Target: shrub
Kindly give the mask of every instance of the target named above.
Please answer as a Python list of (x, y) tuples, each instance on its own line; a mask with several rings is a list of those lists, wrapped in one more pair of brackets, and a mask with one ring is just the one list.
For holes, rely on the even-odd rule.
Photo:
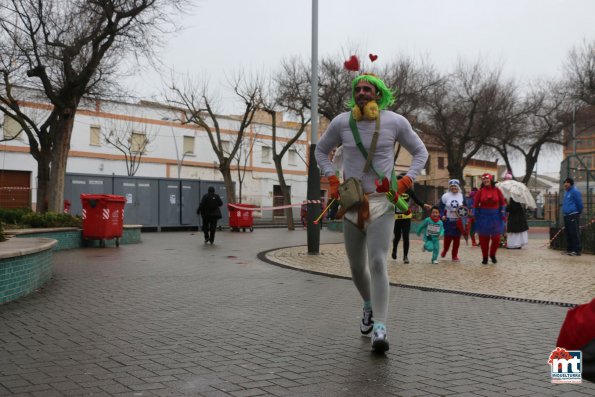
[(69, 214), (49, 212), (43, 213), (30, 212), (22, 217), (21, 221), (24, 226), (35, 228), (62, 227), (82, 227), (82, 221), (80, 217), (76, 217)]
[(22, 225), (22, 219), (24, 216), (33, 212), (30, 208), (10, 209), (4, 209), (0, 208), (0, 222), (3, 222), (9, 229), (11, 225)]
[(4, 235), (3, 224), (0, 220), (0, 242), (6, 241), (6, 239)]

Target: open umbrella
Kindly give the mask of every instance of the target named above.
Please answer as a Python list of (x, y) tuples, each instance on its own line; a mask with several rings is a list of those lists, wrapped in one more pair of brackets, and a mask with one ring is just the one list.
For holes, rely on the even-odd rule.
[(506, 199), (512, 199), (517, 202), (525, 205), (530, 208), (536, 208), (536, 203), (530, 191), (526, 185), (522, 183), (515, 180), (507, 180), (497, 183), (497, 187), (499, 187), (504, 195)]

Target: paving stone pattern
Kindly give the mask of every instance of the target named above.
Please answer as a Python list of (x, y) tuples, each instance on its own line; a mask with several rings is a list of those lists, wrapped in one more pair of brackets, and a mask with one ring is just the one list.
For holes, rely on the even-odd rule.
[[(422, 241), (414, 238), (410, 243), (409, 258), (411, 264), (404, 264), (402, 260), (402, 246), (399, 245), (397, 260), (388, 259), (388, 270), (391, 283), (454, 291), (463, 291), (481, 294), (573, 304), (579, 304), (588, 302), (595, 297), (595, 256), (588, 254), (577, 257), (570, 257), (545, 247), (547, 240), (541, 239), (530, 239), (529, 245), (520, 250), (499, 249), (497, 253), (498, 264), (481, 265), (481, 248), (462, 243), (459, 253), (460, 262), (452, 262), (450, 252), (436, 265), (430, 263), (431, 253), (422, 252)], [(300, 246), (277, 249), (266, 253), (267, 259), (282, 265), (316, 273), (327, 274), (351, 278), (350, 271), (345, 253), (344, 244), (322, 244), (319, 257), (312, 257)]]
[[(388, 326), (391, 350), (381, 357), (370, 352), (369, 340), (359, 336), (360, 301), (350, 280), (326, 277), (274, 266), (256, 259), (257, 252), (306, 242), (306, 232), (259, 228), (252, 233), (219, 232), (214, 246), (202, 244), (202, 234), (188, 232), (143, 234), (142, 243), (105, 249), (89, 248), (54, 253), (54, 277), (41, 291), (0, 307), (0, 396), (447, 396), (591, 396), (595, 394), (595, 384), (551, 385), (547, 361), (567, 309), (562, 307), (392, 287)], [(323, 230), (322, 242), (338, 242), (341, 235)]]

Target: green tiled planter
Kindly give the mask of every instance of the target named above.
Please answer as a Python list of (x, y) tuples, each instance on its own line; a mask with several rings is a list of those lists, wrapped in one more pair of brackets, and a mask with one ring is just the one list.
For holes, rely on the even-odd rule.
[(77, 228), (53, 228), (51, 229), (25, 229), (21, 232), (16, 233), (15, 237), (22, 238), (35, 238), (39, 237), (53, 239), (57, 241), (57, 243), (52, 250), (57, 251), (79, 248), (82, 246), (81, 230)]
[(4, 242), (0, 245), (0, 304), (6, 303), (29, 294), (40, 287), (50, 279), (52, 275), (52, 249), (56, 244), (55, 240), (44, 238), (36, 238), (25, 241), (18, 239), (14, 239)]
[[(77, 228), (50, 228), (48, 229), (35, 229), (9, 230), (5, 233), (12, 234), (19, 238), (24, 238), (41, 237), (54, 239), (58, 242), (54, 247), (54, 251), (58, 251), (84, 247), (99, 247), (99, 240), (83, 240), (82, 235), (82, 230)], [(120, 244), (131, 244), (140, 243), (141, 239), (141, 225), (124, 225), (122, 237), (120, 239)], [(115, 239), (106, 240), (106, 247), (115, 246)]]

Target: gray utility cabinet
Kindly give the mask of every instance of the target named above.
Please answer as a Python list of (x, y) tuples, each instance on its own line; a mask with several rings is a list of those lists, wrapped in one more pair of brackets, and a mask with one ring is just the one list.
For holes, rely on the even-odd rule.
[(199, 218), (196, 213), (200, 199), (200, 185), (199, 181), (195, 181), (168, 179), (159, 180), (159, 212), (160, 226), (199, 226)]
[(80, 197), (81, 194), (111, 194), (113, 190), (112, 183), (112, 177), (88, 175), (70, 174), (66, 174), (65, 183), (65, 200), (69, 200), (71, 203), (70, 213), (73, 215), (82, 215), (82, 203)]
[(198, 181), (180, 180), (181, 188), (181, 207), (180, 212), (181, 216), (180, 221), (182, 225), (200, 226), (202, 225), (202, 221), (196, 213), (200, 200), (200, 182)]
[(139, 224), (149, 227), (156, 227), (161, 226), (159, 223), (159, 215), (157, 210), (159, 201), (158, 193), (159, 179), (133, 177), (114, 177), (113, 186), (113, 194), (125, 197), (126, 201), (124, 209), (124, 224)]
[(225, 186), (222, 181), (205, 181), (181, 179), (93, 175), (68, 173), (66, 177), (65, 190), (65, 200), (71, 201), (71, 215), (82, 215), (81, 194), (115, 194), (125, 197), (124, 224), (138, 224), (146, 227), (167, 228), (184, 227), (200, 227), (202, 223), (201, 219), (196, 213), (201, 197), (206, 194), (209, 186), (213, 186), (224, 202), (224, 206), (221, 208), (223, 217), (219, 224), (228, 225), (227, 199)]

